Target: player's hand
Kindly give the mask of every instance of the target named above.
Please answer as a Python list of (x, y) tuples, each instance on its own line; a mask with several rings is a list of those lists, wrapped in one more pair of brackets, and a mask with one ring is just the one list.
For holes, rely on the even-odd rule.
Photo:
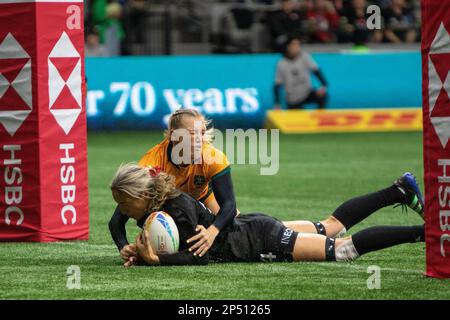
[(130, 267), (139, 263), (141, 260), (138, 255), (137, 256), (133, 256), (128, 259), (128, 260), (124, 262), (123, 266), (126, 267)]
[(325, 96), (327, 92), (327, 87), (323, 86), (321, 87), (317, 90), (318, 95), (321, 97)]
[(136, 243), (138, 256), (146, 262), (151, 265), (159, 264), (159, 258), (154, 251), (151, 246), (148, 240), (148, 231), (144, 230), (141, 234), (136, 237)]
[(219, 232), (219, 231), (213, 224), (207, 229), (201, 225), (197, 225), (196, 230), (199, 233), (187, 240), (187, 244), (196, 241), (196, 243), (192, 245), (189, 249), (190, 252), (194, 252), (194, 255), (202, 256), (212, 247), (213, 243)]
[(120, 251), (120, 255), (123, 260), (126, 261), (133, 257), (136, 257), (137, 253), (135, 244), (131, 244), (124, 246)]

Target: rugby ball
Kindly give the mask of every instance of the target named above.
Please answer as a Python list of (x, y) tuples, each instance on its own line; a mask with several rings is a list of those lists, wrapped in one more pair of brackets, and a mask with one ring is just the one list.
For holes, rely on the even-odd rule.
[(179, 233), (176, 225), (174, 221), (171, 216), (167, 213), (162, 211), (158, 211), (152, 213), (146, 220), (144, 224), (144, 228), (148, 233), (148, 240), (150, 243), (150, 245), (156, 254), (170, 254), (178, 252), (179, 246)]

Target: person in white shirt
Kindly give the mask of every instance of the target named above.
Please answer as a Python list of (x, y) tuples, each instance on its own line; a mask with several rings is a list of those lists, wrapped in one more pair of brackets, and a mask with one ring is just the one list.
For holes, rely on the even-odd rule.
[[(325, 108), (327, 97), (327, 82), (323, 74), (320, 70), (317, 64), (308, 53), (301, 49), (301, 44), (300, 39), (294, 37), (288, 40), (284, 56), (277, 64), (274, 89), (275, 103), (275, 108), (280, 110), (280, 89), (283, 85), (286, 93), (286, 100), (288, 109), (298, 109), (303, 108), (306, 103), (316, 103), (319, 109)], [(310, 76), (311, 72), (318, 78), (322, 86), (317, 89), (313, 88)]]

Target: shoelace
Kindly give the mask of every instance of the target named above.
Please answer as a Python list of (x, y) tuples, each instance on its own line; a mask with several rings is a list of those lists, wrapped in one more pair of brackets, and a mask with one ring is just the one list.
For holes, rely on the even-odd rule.
[[(402, 214), (408, 212), (408, 205), (404, 204), (400, 204), (400, 203), (394, 206), (393, 207), (393, 208), (397, 208), (399, 206), (403, 207), (402, 208)], [(416, 211), (417, 210), (412, 210), (414, 211), (417, 213), (423, 218), (423, 212), (421, 213)], [(423, 208), (424, 207), (420, 206), (422, 209), (423, 210)]]
[(402, 213), (407, 213), (408, 211), (408, 207), (407, 205), (403, 203), (403, 204), (400, 203), (396, 205), (392, 208), (396, 208), (400, 206), (402, 207)]

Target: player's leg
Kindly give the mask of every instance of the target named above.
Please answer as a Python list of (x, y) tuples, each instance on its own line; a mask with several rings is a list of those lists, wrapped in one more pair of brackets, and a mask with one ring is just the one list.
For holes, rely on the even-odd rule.
[(296, 102), (294, 103), (287, 103), (288, 109), (304, 109), (304, 107), (306, 104), (313, 103), (318, 103), (319, 98), (320, 99), (317, 94), (316, 90), (312, 89), (304, 99)]
[(345, 233), (344, 229), (345, 229), (344, 225), (335, 217), (331, 216), (326, 219), (319, 222), (314, 222), (305, 220), (289, 221), (283, 221), (283, 224), (288, 228), (300, 233), (317, 234), (326, 235), (332, 237), (338, 237), (341, 233)]
[(288, 101), (287, 106), (288, 110), (295, 109), (304, 109), (304, 102), (302, 101), (298, 101), (300, 102), (290, 103)]
[(327, 101), (327, 94), (325, 89), (323, 88), (319, 88), (321, 89), (311, 89), (309, 93), (306, 98), (299, 103), (299, 105), (312, 104), (317, 104), (318, 108), (320, 109), (324, 109)]
[(318, 222), (302, 221), (291, 221), (283, 222), (286, 226), (298, 232), (307, 233), (314, 233), (328, 236), (334, 238), (340, 235), (342, 235), (353, 226), (366, 218), (376, 211), (387, 206), (402, 202), (404, 198), (404, 194), (399, 190), (397, 186), (393, 185), (388, 188), (383, 189), (378, 191), (361, 196), (355, 197), (346, 201), (337, 208), (331, 216)]
[(331, 216), (324, 220), (318, 222), (302, 221), (288, 221), (282, 222), (285, 226), (292, 229), (297, 232), (322, 234), (333, 238), (342, 236), (349, 229), (383, 207), (398, 204), (406, 205), (415, 211), (423, 218), (423, 199), (418, 185), (413, 175), (409, 173), (405, 173), (389, 187), (375, 192), (353, 198), (340, 205)]
[(381, 208), (397, 204), (401, 205), (405, 207), (407, 206), (417, 213), (423, 220), (424, 216), (424, 206), (422, 194), (414, 176), (407, 172), (399, 178), (389, 187), (381, 190), (348, 200), (338, 207), (332, 215), (333, 218), (338, 221), (344, 226), (345, 230), (348, 230)]
[(318, 109), (324, 109), (326, 105), (327, 99), (327, 93), (325, 89), (323, 88), (319, 88), (321, 89), (314, 89), (312, 92), (311, 97), (309, 102), (312, 103), (316, 103), (318, 107)]
[(331, 216), (324, 220), (318, 222), (302, 221), (291, 221), (283, 222), (286, 226), (298, 232), (315, 233), (328, 236), (333, 238), (341, 234), (345, 234), (345, 232), (358, 223), (365, 219), (373, 213), (382, 208), (390, 205), (394, 205), (398, 203), (402, 203), (405, 195), (399, 190), (397, 186), (393, 185), (391, 187), (361, 196), (355, 197), (346, 201), (337, 208)]
[(365, 229), (349, 237), (340, 239), (335, 239), (317, 234), (299, 234), (295, 242), (292, 254), (293, 261), (352, 261), (364, 254), (404, 243), (412, 243), (425, 241), (424, 225), (418, 226), (379, 226)]
[(292, 255), (293, 261), (326, 261), (326, 253), (325, 249), (326, 245), (326, 241), (331, 238), (318, 234), (307, 234), (299, 233), (295, 242), (294, 249)]

